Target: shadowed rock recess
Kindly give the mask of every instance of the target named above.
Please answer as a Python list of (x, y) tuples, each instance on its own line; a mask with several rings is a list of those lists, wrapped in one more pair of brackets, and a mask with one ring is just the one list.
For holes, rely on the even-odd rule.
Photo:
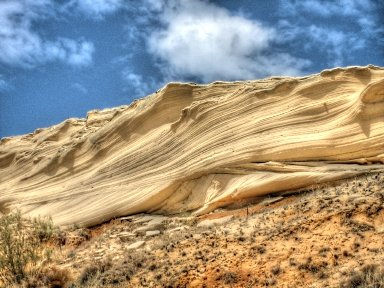
[(338, 68), (302, 78), (276, 77), (261, 80), (238, 82), (217, 82), (206, 85), (170, 83), (157, 92), (126, 106), (106, 110), (89, 112), (86, 119), (69, 119), (60, 124), (25, 135), (0, 140), (0, 210), (2, 214), (17, 208), (29, 216), (51, 215), (56, 224), (67, 225), (75, 223), (88, 226), (101, 223), (114, 217), (143, 212), (149, 212), (169, 214), (189, 211), (199, 215), (230, 204), (245, 203), (255, 197), (302, 188), (309, 185), (355, 176), (368, 172), (383, 170), (384, 156), (384, 67), (358, 67)]

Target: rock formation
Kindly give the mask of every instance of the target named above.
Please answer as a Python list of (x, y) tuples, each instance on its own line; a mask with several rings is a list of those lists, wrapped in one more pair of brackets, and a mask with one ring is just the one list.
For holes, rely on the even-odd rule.
[(206, 85), (171, 83), (155, 93), (126, 106), (100, 111), (90, 111), (85, 119), (70, 119), (52, 127), (38, 130), (28, 135), (0, 139), (0, 212), (5, 213), (14, 208), (32, 216), (51, 215), (56, 224), (65, 225), (76, 223), (82, 225), (94, 225), (115, 217), (141, 212), (172, 213), (191, 211), (196, 214), (202, 214), (227, 205), (274, 193), (297, 189), (318, 183), (355, 176), (370, 171), (383, 169), (384, 155), (384, 68), (369, 66), (329, 69), (315, 75), (299, 78), (275, 77), (261, 80), (240, 82), (217, 82)]

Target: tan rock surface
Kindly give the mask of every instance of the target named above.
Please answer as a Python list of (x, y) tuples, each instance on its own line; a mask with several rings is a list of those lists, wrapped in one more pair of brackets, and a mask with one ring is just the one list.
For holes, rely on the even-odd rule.
[(0, 211), (4, 213), (16, 208), (29, 215), (51, 215), (57, 224), (66, 225), (74, 223), (85, 225), (97, 224), (112, 218), (141, 212), (172, 213), (191, 211), (202, 214), (238, 201), (281, 191), (296, 189), (317, 183), (354, 176), (371, 170), (382, 170), (384, 159), (384, 69), (372, 66), (360, 67), (338, 68), (303, 78), (271, 78), (262, 80), (241, 82), (217, 82), (207, 85), (171, 83), (156, 93), (129, 105), (107, 110), (89, 112), (86, 119), (70, 119), (58, 125), (26, 135), (2, 139), (0, 143)]

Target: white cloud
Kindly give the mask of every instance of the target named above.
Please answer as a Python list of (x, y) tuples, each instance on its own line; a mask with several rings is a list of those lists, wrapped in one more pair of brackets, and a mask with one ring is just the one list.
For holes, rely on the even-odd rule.
[(325, 53), (328, 64), (342, 66), (345, 62), (353, 53), (366, 47), (371, 39), (377, 38), (378, 32), (383, 31), (378, 22), (378, 18), (375, 1), (369, 0), (345, 0), (331, 1), (309, 0), (280, 0), (280, 14), (284, 19), (279, 22), (279, 27), (282, 32), (282, 41), (288, 41), (300, 43), (306, 51), (313, 51), (313, 53)]
[(62, 59), (72, 65), (77, 66), (89, 65), (92, 61), (92, 56), (94, 52), (94, 46), (92, 42), (86, 41), (75, 41), (71, 39), (61, 39), (60, 41), (56, 42), (61, 44), (63, 51), (67, 52), (67, 56)]
[(348, 56), (355, 51), (364, 48), (367, 40), (351, 31), (345, 31), (338, 29), (335, 27), (324, 27), (308, 23), (304, 25), (300, 23), (291, 22), (287, 20), (281, 20), (278, 25), (281, 31), (282, 38), (279, 40), (283, 43), (299, 43), (301, 49), (308, 52), (315, 53), (324, 53), (326, 57), (324, 61), (333, 66), (342, 66)]
[(53, 5), (51, 1), (45, 0), (26, 0), (24, 1), (12, 0), (0, 2), (0, 62), (10, 65), (29, 67), (39, 64), (51, 61), (61, 61), (74, 66), (89, 65), (92, 61), (92, 56), (94, 49), (93, 44), (88, 41), (63, 38), (52, 41), (44, 39), (38, 32), (33, 29), (33, 24), (54, 14)]
[(375, 6), (373, 0), (346, 0), (330, 1), (308, 0), (281, 0), (280, 3), (283, 8), (282, 14), (291, 14), (296, 15), (300, 11), (304, 11), (319, 15), (325, 17), (329, 17), (334, 15), (343, 16), (361, 16), (361, 12), (374, 9)]
[(136, 95), (134, 96), (140, 96), (138, 97), (144, 96), (151, 92), (152, 92), (157, 89), (160, 85), (156, 80), (150, 77), (149, 78), (144, 80), (142, 75), (133, 72), (129, 69), (124, 69), (126, 70), (123, 70), (122, 76), (125, 81), (128, 85), (127, 90), (133, 90)]
[(143, 84), (142, 83), (143, 80), (141, 75), (131, 72), (127, 71), (123, 71), (123, 75), (124, 79), (130, 82), (131, 86), (135, 87), (139, 87)]
[(84, 14), (90, 16), (88, 17), (92, 17), (100, 19), (105, 15), (114, 13), (122, 7), (123, 7), (123, 0), (73, 0), (69, 2), (68, 6), (72, 6), (74, 7)]
[(88, 89), (86, 87), (79, 83), (74, 83), (71, 85), (71, 89), (72, 88), (77, 91), (83, 93), (81, 94), (86, 94), (88, 93)]
[(7, 91), (9, 89), (9, 85), (2, 75), (0, 73), (0, 92)]
[(342, 66), (344, 61), (347, 56), (349, 52), (361, 49), (365, 46), (365, 41), (352, 33), (344, 33), (346, 32), (310, 25), (312, 26), (308, 27), (307, 34), (311, 37), (312, 41), (312, 45), (316, 45), (317, 49), (322, 50), (328, 53), (328, 58), (332, 60), (334, 66)]
[(377, 1), (373, 0), (345, 0), (331, 1), (309, 0), (280, 0), (280, 7), (281, 5), (280, 14), (283, 16), (291, 16), (295, 17), (300, 16), (304, 16), (308, 13), (314, 15), (327, 18), (334, 17), (346, 17), (350, 23), (355, 23), (360, 26), (362, 31), (368, 33), (373, 33), (377, 30), (376, 23), (378, 19), (376, 14), (377, 10)]
[(273, 74), (296, 75), (301, 74), (302, 69), (310, 63), (306, 60), (300, 59), (285, 53), (272, 52), (271, 46), (279, 36), (279, 31), (266, 26), (255, 20), (248, 19), (240, 15), (231, 14), (228, 10), (202, 0), (190, 1), (166, 1), (161, 5), (157, 4), (154, 10), (158, 12), (163, 27), (156, 31), (152, 32), (148, 38), (148, 46), (149, 52), (161, 61), (163, 74), (170, 78), (189, 76), (201, 78), (205, 82), (220, 80), (253, 79)]

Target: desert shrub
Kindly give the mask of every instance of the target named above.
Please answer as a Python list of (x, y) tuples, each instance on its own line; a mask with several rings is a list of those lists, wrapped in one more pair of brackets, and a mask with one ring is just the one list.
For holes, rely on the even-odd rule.
[[(96, 262), (84, 267), (77, 280), (77, 285), (80, 287), (106, 287), (122, 285), (124, 283), (129, 282), (136, 273), (143, 265), (138, 265), (141, 258), (134, 259), (127, 257), (128, 258), (121, 261), (113, 262), (107, 258), (103, 260)], [(138, 253), (132, 252), (133, 255), (139, 255)]]
[(281, 265), (276, 265), (271, 268), (271, 272), (273, 275), (277, 275), (281, 273), (282, 272), (280, 266)]
[(65, 287), (70, 280), (71, 280), (71, 276), (69, 271), (65, 269), (61, 269), (56, 267), (51, 267), (42, 275), (46, 276), (44, 278), (44, 282), (48, 287), (53, 288), (60, 288)]
[(49, 261), (50, 255), (49, 250), (43, 248), (42, 242), (49, 240), (52, 234), (53, 228), (52, 221), (39, 219), (38, 220), (28, 221), (22, 218), (20, 212), (16, 212), (1, 216), (0, 221), (0, 285), (6, 286), (11, 286), (16, 284), (20, 286), (29, 279), (35, 278), (41, 271), (43, 264)]
[(343, 288), (384, 288), (384, 269), (376, 265), (365, 265), (360, 271), (351, 273), (348, 279), (341, 283), (340, 287)]
[(234, 272), (228, 271), (229, 272), (225, 272), (218, 277), (217, 280), (221, 280), (226, 284), (234, 284), (238, 282), (239, 280), (239, 276), (238, 274)]
[[(83, 228), (77, 228), (79, 229), (70, 232), (70, 233), (62, 235), (64, 236), (63, 243), (68, 245), (77, 247), (79, 246), (86, 241), (87, 241), (91, 239), (91, 235), (90, 230)], [(56, 232), (55, 236), (57, 234)]]
[(36, 236), (40, 242), (45, 242), (52, 238), (53, 235), (56, 229), (55, 228), (51, 219), (52, 218), (44, 219), (43, 219), (39, 217), (32, 220), (32, 221), (34, 236)]
[(38, 274), (33, 277), (30, 277), (24, 281), (24, 287), (31, 288), (43, 288), (41, 287), (50, 288), (56, 288), (73, 287), (69, 285), (71, 278), (70, 272), (66, 269), (62, 269), (55, 266), (47, 267), (41, 270)]
[(83, 270), (79, 278), (79, 282), (82, 286), (83, 285), (89, 284), (90, 281), (95, 279), (100, 274), (99, 267), (96, 265), (89, 265), (91, 266), (86, 266)]
[(81, 273), (78, 279), (78, 283), (82, 286), (90, 287), (94, 287), (103, 286), (100, 284), (104, 284), (114, 282), (111, 280), (112, 281), (107, 281), (107, 279), (111, 279), (111, 275), (112, 275), (110, 271), (112, 266), (112, 264), (109, 259), (104, 259), (106, 260), (96, 262), (85, 267)]

